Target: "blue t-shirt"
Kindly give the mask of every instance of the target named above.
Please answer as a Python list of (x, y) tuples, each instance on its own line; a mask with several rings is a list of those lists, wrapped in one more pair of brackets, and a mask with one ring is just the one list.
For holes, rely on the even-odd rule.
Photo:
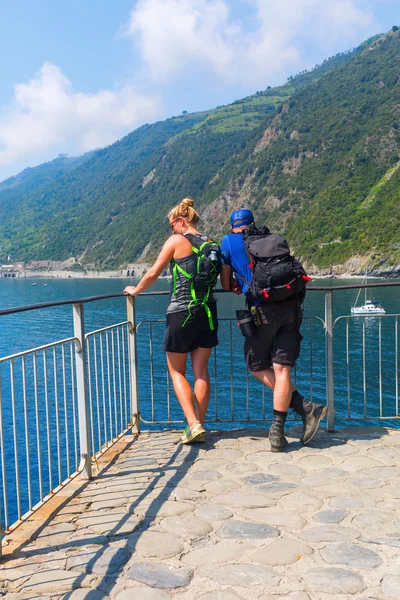
[(248, 261), (245, 250), (243, 236), (239, 233), (230, 233), (225, 235), (221, 243), (222, 259), (222, 263), (231, 266), (234, 273), (241, 288), (242, 293), (246, 293), (249, 287), (247, 282), (251, 282), (252, 278), (252, 273), (248, 265)]

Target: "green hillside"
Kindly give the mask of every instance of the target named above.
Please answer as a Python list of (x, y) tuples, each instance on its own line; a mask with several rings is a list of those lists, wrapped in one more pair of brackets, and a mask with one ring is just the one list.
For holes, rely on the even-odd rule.
[(399, 105), (400, 42), (399, 31), (376, 37), (351, 52), (339, 54), (308, 72), (299, 74), (280, 87), (266, 90), (232, 104), (202, 113), (186, 114), (151, 125), (146, 125), (109, 147), (95, 152), (83, 163), (51, 180), (29, 185), (28, 181), (0, 190), (0, 247), (17, 259), (65, 259), (72, 254), (84, 262), (103, 267), (115, 267), (144, 256), (152, 257), (168, 234), (166, 211), (187, 194), (196, 199), (204, 220), (204, 227), (218, 237), (226, 228), (230, 211), (242, 205), (251, 205), (259, 221), (267, 221), (271, 228), (285, 232), (297, 255), (319, 267), (342, 263), (352, 255), (372, 256), (376, 264), (391, 264), (399, 260), (399, 206), (400, 112)]

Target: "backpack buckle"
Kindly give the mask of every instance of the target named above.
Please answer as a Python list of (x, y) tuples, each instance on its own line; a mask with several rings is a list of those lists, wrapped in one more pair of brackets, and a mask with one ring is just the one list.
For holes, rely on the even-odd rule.
[(285, 286), (287, 289), (290, 289), (291, 287), (290, 283), (286, 283)]
[(306, 275), (302, 275), (302, 279), (306, 281), (312, 281), (312, 278)]
[(269, 294), (267, 290), (265, 288), (264, 290), (263, 288), (262, 293), (265, 299), (268, 299), (269, 298)]

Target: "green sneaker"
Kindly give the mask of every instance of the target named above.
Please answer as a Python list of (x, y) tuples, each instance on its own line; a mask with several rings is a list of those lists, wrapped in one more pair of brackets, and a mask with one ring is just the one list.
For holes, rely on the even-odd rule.
[(200, 443), (205, 442), (205, 430), (202, 425), (198, 422), (193, 425), (192, 427), (188, 426), (185, 427), (183, 434), (180, 440), (182, 444)]

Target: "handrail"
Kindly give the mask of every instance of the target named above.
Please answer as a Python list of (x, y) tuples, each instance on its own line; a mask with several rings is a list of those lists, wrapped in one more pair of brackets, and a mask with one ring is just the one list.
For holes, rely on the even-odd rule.
[[(16, 307), (0, 310), (0, 316), (13, 314), (46, 308), (76, 304), (83, 304), (99, 300), (123, 297), (127, 296), (122, 293), (115, 293), (76, 299), (70, 299), (30, 305)], [(340, 290), (347, 290), (365, 288), (391, 287), (400, 286), (400, 280), (395, 282), (381, 283), (353, 284), (338, 286), (311, 286), (307, 288), (307, 292), (318, 291), (323, 291), (332, 292)], [(164, 291), (142, 292), (139, 296), (147, 297), (150, 296), (162, 296), (169, 295), (169, 290)], [(228, 291), (221, 289), (216, 289), (215, 293), (229, 293)]]

